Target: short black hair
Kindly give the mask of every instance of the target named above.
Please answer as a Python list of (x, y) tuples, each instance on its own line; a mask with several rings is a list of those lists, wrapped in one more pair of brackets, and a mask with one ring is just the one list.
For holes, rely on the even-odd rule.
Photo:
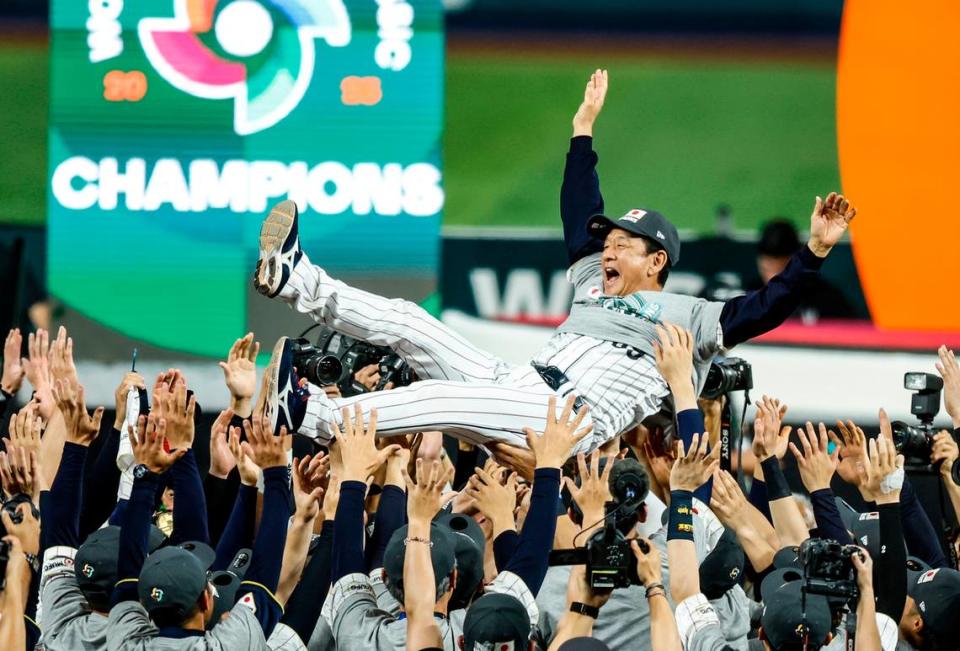
[(801, 246), (798, 233), (793, 223), (784, 218), (776, 218), (763, 226), (757, 247), (758, 253), (772, 257), (791, 257)]
[[(665, 247), (659, 242), (647, 236), (639, 235), (638, 238), (644, 241), (647, 255), (652, 254), (658, 251), (666, 251)], [(666, 263), (659, 273), (657, 279), (661, 287), (665, 286), (666, 282), (668, 278), (671, 266), (671, 262), (668, 254)]]

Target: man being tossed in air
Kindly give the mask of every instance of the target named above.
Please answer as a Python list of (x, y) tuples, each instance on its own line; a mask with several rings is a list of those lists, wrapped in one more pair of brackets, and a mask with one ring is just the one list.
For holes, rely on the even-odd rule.
[(836, 192), (815, 201), (808, 245), (795, 254), (783, 272), (762, 289), (722, 303), (662, 291), (670, 268), (679, 261), (680, 241), (676, 228), (659, 212), (635, 208), (616, 220), (604, 216), (591, 131), (607, 91), (607, 73), (599, 70), (592, 76), (577, 114), (561, 192), (561, 215), (575, 293), (570, 315), (527, 365), (512, 366), (472, 345), (415, 304), (399, 299), (388, 299), (345, 285), (309, 261), (299, 245), (297, 205), (288, 200), (276, 205), (263, 223), (254, 283), (260, 293), (281, 299), (293, 308), (346, 335), (391, 348), (411, 366), (421, 381), (403, 388), (340, 399), (327, 397), (320, 388), (303, 386), (293, 367), (291, 343), (286, 337), (277, 342), (267, 371), (268, 403), (274, 423), (324, 441), (330, 440), (343, 408), (359, 403), (365, 414), (376, 408), (380, 436), (439, 430), (474, 444), (497, 442), (525, 446), (525, 436), (545, 430), (544, 405), (551, 395), (577, 395), (579, 406), (587, 407), (594, 434), (584, 439), (578, 451), (594, 449), (659, 410), (669, 390), (656, 368), (653, 352), (657, 324), (667, 321), (693, 333), (695, 340), (695, 383), (700, 390), (711, 360), (720, 351), (775, 328), (795, 310), (810, 279), (816, 276), (825, 257), (841, 238), (857, 211)]

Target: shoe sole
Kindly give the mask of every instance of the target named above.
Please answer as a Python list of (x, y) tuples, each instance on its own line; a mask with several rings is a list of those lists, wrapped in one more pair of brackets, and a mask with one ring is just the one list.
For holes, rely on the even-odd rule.
[(298, 212), (295, 201), (285, 200), (274, 206), (262, 224), (259, 238), (260, 256), (258, 267), (258, 283), (269, 291), (271, 295), (280, 290), (272, 285), (278, 284), (276, 280), (271, 282), (271, 276), (275, 279), (282, 275), (282, 270), (275, 267), (283, 251), (283, 247), (291, 232), (298, 216)]
[(275, 434), (279, 434), (277, 426), (280, 412), (279, 405), (279, 375), (282, 357), (287, 339), (284, 335), (276, 343), (273, 349), (270, 360), (264, 373), (262, 390), (261, 394), (265, 403), (266, 412), (270, 419), (272, 429)]

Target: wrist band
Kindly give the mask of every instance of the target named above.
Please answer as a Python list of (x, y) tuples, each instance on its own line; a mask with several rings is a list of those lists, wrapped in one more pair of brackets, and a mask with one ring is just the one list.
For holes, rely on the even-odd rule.
[(650, 594), (652, 590), (659, 589), (664, 590), (663, 584), (659, 582), (655, 582), (646, 587), (646, 595), (648, 598), (652, 595)]
[(587, 616), (593, 619), (597, 619), (599, 615), (599, 608), (579, 602), (572, 602), (569, 610), (571, 612)]
[(892, 493), (901, 489), (903, 485), (905, 477), (905, 472), (902, 468), (898, 468), (883, 478), (880, 483), (880, 492), (885, 495)]
[(432, 548), (433, 546), (433, 542), (427, 539), (418, 537), (411, 537), (403, 539), (405, 545), (412, 543), (420, 543), (425, 544)]
[(661, 587), (662, 588), (656, 588), (657, 591), (652, 593), (649, 592), (645, 595), (648, 600), (652, 598), (657, 596), (661, 596), (666, 597), (666, 593), (665, 589)]
[(675, 539), (694, 541), (693, 531), (692, 492), (683, 490), (671, 491), (669, 513), (669, 523), (667, 535), (667, 540), (677, 540)]
[(792, 497), (792, 492), (780, 466), (780, 463), (776, 456), (772, 456), (761, 462), (765, 481), (767, 485), (768, 501), (773, 501), (789, 497)]

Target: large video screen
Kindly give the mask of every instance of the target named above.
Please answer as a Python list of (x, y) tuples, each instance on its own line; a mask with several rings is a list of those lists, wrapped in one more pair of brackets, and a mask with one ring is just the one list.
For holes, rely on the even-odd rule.
[(440, 222), (444, 201), (441, 160), (443, 112), (443, 14), (440, 0), (100, 0), (91, 2), (52, 0), (51, 89), (49, 131), (48, 239), (50, 291), (74, 311), (119, 333), (156, 346), (192, 354), (219, 356), (245, 327), (246, 303), (258, 246), (259, 223), (275, 201), (295, 199), (301, 211), (301, 241), (312, 258), (342, 277), (432, 284), (437, 272)]

